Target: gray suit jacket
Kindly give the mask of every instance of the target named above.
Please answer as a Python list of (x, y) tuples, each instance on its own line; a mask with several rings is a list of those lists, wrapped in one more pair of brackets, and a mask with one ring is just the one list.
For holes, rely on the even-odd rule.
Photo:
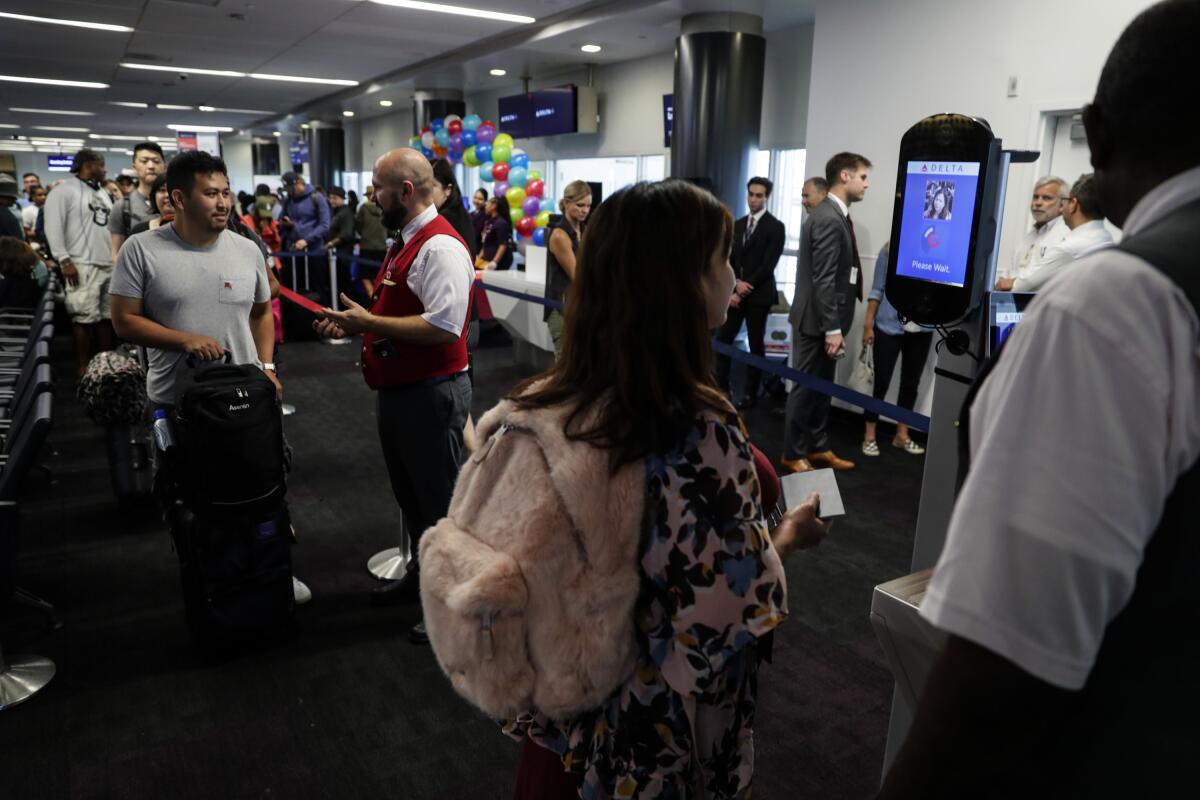
[(789, 316), (790, 324), (802, 334), (812, 336), (823, 336), (829, 331), (840, 329), (844, 335), (848, 333), (853, 323), (857, 293), (856, 285), (851, 282), (851, 270), (856, 261), (849, 223), (832, 199), (827, 198), (814, 208), (801, 227), (795, 292)]

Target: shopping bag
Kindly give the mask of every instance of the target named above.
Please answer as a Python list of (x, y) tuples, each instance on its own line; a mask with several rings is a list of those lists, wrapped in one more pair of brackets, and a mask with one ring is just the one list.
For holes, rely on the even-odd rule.
[(871, 395), (873, 391), (875, 373), (873, 361), (873, 346), (865, 343), (860, 350), (860, 354), (852, 370), (848, 383), (850, 388), (863, 394)]

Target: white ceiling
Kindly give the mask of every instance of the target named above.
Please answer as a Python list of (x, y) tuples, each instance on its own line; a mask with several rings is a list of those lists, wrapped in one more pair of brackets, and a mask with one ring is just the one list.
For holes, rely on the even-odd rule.
[[(817, 0), (453, 0), (448, 2), (534, 17), (539, 23), (530, 25), (411, 10), (355, 0), (0, 0), (0, 12), (124, 25), (136, 29), (133, 33), (106, 32), (0, 18), (0, 74), (108, 83), (104, 90), (0, 82), (0, 124), (21, 126), (0, 129), (2, 136), (87, 137), (86, 133), (38, 131), (33, 126), (88, 128), (91, 133), (172, 138), (169, 123), (217, 125), (268, 133), (282, 116), (298, 111), (287, 127), (309, 118), (337, 119), (343, 109), (355, 110), (359, 117), (388, 112), (377, 104), (385, 97), (406, 108), (415, 88), (459, 88), (470, 91), (511, 84), (515, 78), (551, 75), (588, 63), (615, 63), (671, 50), (683, 15), (701, 8), (760, 12), (767, 32), (811, 20)], [(361, 82), (355, 88), (227, 77), (132, 70), (118, 66), (123, 61), (163, 65), (353, 80)], [(134, 109), (111, 105), (112, 100), (258, 110), (266, 114)], [(11, 112), (12, 107), (94, 112), (90, 117)], [(578, 49), (584, 43), (600, 43), (603, 52), (587, 55)], [(507, 78), (494, 78), (487, 71), (498, 66), (509, 71)]]

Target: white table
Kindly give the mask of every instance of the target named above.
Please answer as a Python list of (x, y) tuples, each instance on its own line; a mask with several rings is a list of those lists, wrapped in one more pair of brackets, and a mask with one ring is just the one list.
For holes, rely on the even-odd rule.
[[(518, 361), (539, 368), (544, 368), (552, 362), (554, 349), (548, 327), (543, 320), (544, 306), (538, 303), (519, 299), (497, 292), (487, 292), (488, 301), (495, 319), (508, 331), (514, 342), (514, 353)], [(481, 272), (482, 279), (485, 284), (540, 297), (544, 296), (544, 280), (532, 280), (524, 272), (509, 270), (500, 271), (493, 270)]]

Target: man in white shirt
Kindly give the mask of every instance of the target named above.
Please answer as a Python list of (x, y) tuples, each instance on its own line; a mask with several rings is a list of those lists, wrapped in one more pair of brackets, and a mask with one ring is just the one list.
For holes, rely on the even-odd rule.
[(1022, 277), (1015, 279), (1002, 279), (997, 282), (997, 289), (1018, 292), (1037, 292), (1052, 277), (1064, 267), (1084, 256), (1114, 244), (1111, 235), (1106, 228), (1093, 175), (1089, 173), (1080, 177), (1072, 187), (1069, 195), (1063, 206), (1062, 218), (1070, 233), (1057, 244), (1046, 247), (1040, 256), (1036, 258)]
[(1167, 0), (1138, 15), (1113, 47), (1084, 120), (1102, 208), (1126, 234), (1121, 245), (1088, 255), (1032, 304), (962, 420), (970, 447), (971, 465), (920, 613), (950, 636), (931, 672), (910, 733), (883, 786), (883, 799), (974, 797), (1190, 797), (1200, 745), (1200, 633), (1198, 501), (1200, 491), (1200, 281), (1194, 260), (1200, 245), (1200, 151), (1193, 142), (1200, 108), (1177, 100), (1200, 92), (1192, 55), (1200, 30), (1200, 1)]
[(1066, 198), (1066, 181), (1055, 176), (1044, 176), (1036, 182), (1030, 207), (1035, 226), (1021, 239), (1014, 251), (1011, 263), (1007, 268), (1000, 267), (996, 289), (1002, 291), (1001, 279), (1014, 280), (1024, 276), (1033, 262), (1049, 246), (1059, 243), (1068, 231), (1061, 217), (1063, 205)]
[(75, 155), (72, 168), (74, 176), (48, 195), (43, 211), (45, 233), (51, 252), (61, 267), (65, 284), (66, 308), (73, 325), (78, 372), (82, 376), (92, 356), (101, 351), (112, 349), (114, 341), (109, 305), (108, 290), (113, 268), (112, 248), (107, 228), (112, 210), (112, 199), (103, 186), (106, 173), (104, 156), (85, 147)]

